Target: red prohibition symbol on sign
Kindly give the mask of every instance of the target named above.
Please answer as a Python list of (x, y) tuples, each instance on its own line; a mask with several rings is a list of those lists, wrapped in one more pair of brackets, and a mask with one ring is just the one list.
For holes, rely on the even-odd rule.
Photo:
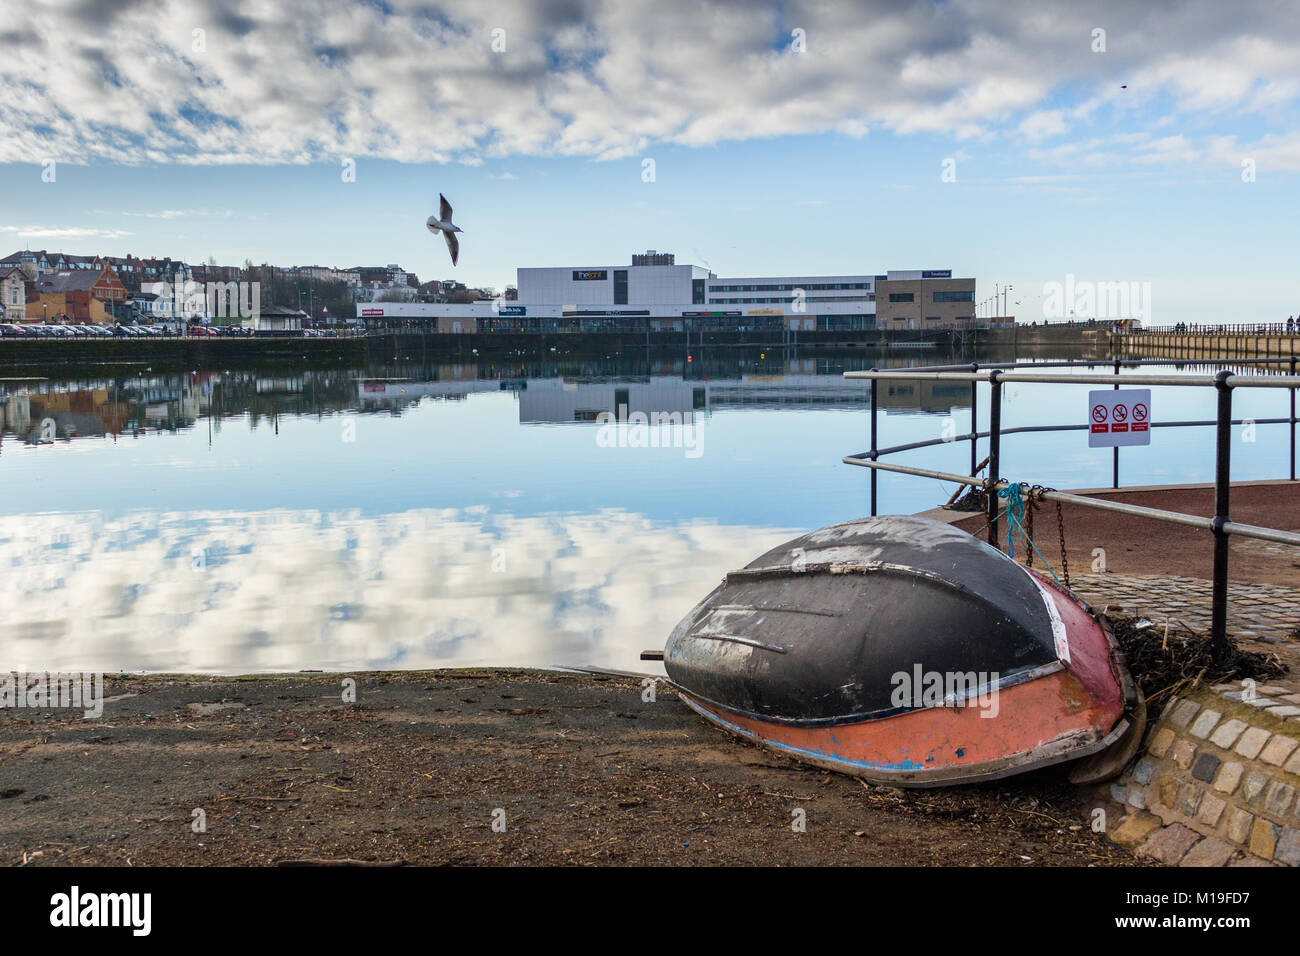
[(1092, 410), (1092, 416), (1094, 420), (1099, 423), (1105, 421), (1107, 417), (1107, 409), (1102, 405), (1095, 405)]
[(1122, 404), (1116, 404), (1113, 408), (1113, 416), (1116, 421), (1123, 422), (1127, 419), (1128, 413), (1127, 407)]
[(1147, 407), (1143, 404), (1139, 403), (1134, 405), (1132, 412), (1135, 421), (1140, 422), (1146, 421), (1148, 413)]

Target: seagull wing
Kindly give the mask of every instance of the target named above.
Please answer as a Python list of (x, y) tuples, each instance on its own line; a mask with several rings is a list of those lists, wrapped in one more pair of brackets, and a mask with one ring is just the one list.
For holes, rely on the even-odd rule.
[(439, 217), (442, 222), (451, 222), (453, 211), (451, 205), (441, 193), (440, 195), (440, 210)]
[(459, 249), (459, 243), (454, 233), (447, 231), (443, 233), (446, 240), (449, 250), (453, 267), (457, 264)]

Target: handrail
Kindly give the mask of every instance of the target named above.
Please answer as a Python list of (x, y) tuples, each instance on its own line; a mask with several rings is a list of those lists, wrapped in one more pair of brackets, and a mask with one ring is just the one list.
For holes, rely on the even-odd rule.
[[(987, 373), (969, 372), (931, 372), (892, 369), (885, 371), (850, 371), (842, 374), (849, 379), (985, 382), (996, 376), (999, 383), (1082, 384), (1115, 385), (1116, 375), (1078, 375), (1043, 373), (1020, 374), (1013, 370), (995, 369)], [(1219, 376), (1181, 375), (1126, 375), (1121, 378), (1122, 383), (1134, 385), (1179, 386), (1216, 386), (1220, 380)], [(1228, 388), (1257, 387), (1300, 388), (1300, 376), (1246, 376), (1229, 373), (1223, 381)]]
[(1161, 334), (1194, 335), (1251, 334), (1274, 334), (1291, 335), (1300, 333), (1300, 324), (1294, 323), (1289, 329), (1284, 321), (1270, 323), (1237, 323), (1217, 325), (1203, 325), (1190, 329), (1185, 323), (1181, 328), (1177, 326), (1162, 326), (1124, 330), (1119, 334)]
[[(996, 491), (1015, 484), (1024, 487), (1024, 482), (1010, 482), (1000, 477), (1000, 445), (1003, 434), (1087, 430), (1086, 424), (1001, 427), (1002, 386), (1009, 383), (1107, 385), (1117, 389), (1123, 385), (1213, 387), (1217, 395), (1217, 416), (1209, 421), (1151, 422), (1151, 427), (1216, 426), (1215, 515), (1210, 518), (1035, 487), (1034, 493), (1048, 500), (1177, 524), (1213, 533), (1214, 557), (1211, 631), (1214, 654), (1221, 660), (1231, 651), (1226, 638), (1228, 541), (1230, 534), (1300, 547), (1300, 533), (1233, 522), (1229, 517), (1231, 426), (1245, 422), (1231, 416), (1232, 394), (1238, 388), (1283, 388), (1290, 391), (1290, 415), (1286, 418), (1251, 419), (1256, 424), (1289, 424), (1291, 428), (1291, 480), (1296, 481), (1296, 392), (1300, 385), (1296, 356), (1278, 359), (1200, 360), (1186, 364), (1229, 365), (1289, 363), (1291, 374), (1242, 374), (1225, 368), (1212, 375), (1120, 374), (1122, 368), (1153, 364), (1170, 364), (1168, 360), (1095, 362), (1088, 360), (1054, 363), (1026, 362), (937, 366), (903, 369), (852, 371), (843, 373), (845, 378), (870, 382), (871, 450), (842, 458), (843, 463), (870, 468), (871, 515), (877, 515), (877, 473), (883, 471), (932, 478), (987, 490), (988, 541), (998, 546), (999, 510)], [(971, 431), (966, 435), (912, 442), (883, 449), (878, 446), (878, 383), (902, 380), (968, 382), (971, 390)], [(957, 441), (970, 441), (971, 472), (968, 476), (880, 462), (880, 456)], [(991, 395), (988, 431), (980, 432), (977, 426), (977, 386), (987, 381)], [(1035, 368), (1113, 365), (1112, 375), (1048, 373)], [(988, 479), (976, 478), (977, 442), (982, 438), (989, 439)], [(1119, 447), (1113, 448), (1114, 487), (1119, 488)]]
[(1162, 358), (1085, 359), (1024, 362), (972, 363), (926, 366), (913, 366), (883, 370), (893, 372), (905, 371), (912, 372), (961, 371), (1027, 368), (1032, 369), (1075, 367), (1092, 369), (1101, 366), (1113, 367), (1118, 364), (1121, 368), (1140, 367), (1146, 365), (1168, 366), (1203, 365), (1222, 365), (1283, 364), (1300, 362), (1300, 354), (1293, 356), (1267, 357), (1245, 357), (1226, 359), (1194, 357)]

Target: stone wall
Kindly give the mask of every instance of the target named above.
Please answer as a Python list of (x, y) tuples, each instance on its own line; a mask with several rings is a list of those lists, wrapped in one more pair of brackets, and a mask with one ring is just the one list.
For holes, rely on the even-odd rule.
[(1136, 851), (1139, 856), (1163, 864), (1189, 866), (1300, 865), (1300, 694), (1292, 688), (1274, 685), (1258, 686), (1251, 695), (1238, 684), (1196, 688), (1168, 703), (1148, 731), (1145, 750), (1112, 785), (1099, 804), (1106, 807), (1109, 838)]
[(1280, 333), (1205, 333), (1187, 334), (1141, 332), (1112, 335), (1111, 340), (1112, 350), (1117, 354), (1132, 358), (1163, 357), (1192, 359), (1203, 358), (1267, 357), (1300, 355), (1300, 335)]

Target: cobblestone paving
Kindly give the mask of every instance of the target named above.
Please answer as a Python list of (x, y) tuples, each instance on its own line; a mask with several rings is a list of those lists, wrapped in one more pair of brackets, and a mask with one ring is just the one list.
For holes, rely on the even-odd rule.
[[(1268, 643), (1278, 655), (1291, 658), (1292, 673), (1259, 687), (1233, 683), (1192, 688), (1183, 698), (1170, 701), (1158, 715), (1151, 712), (1144, 752), (1107, 791), (1109, 838), (1153, 862), (1185, 866), (1300, 866), (1300, 705), (1300, 674), (1294, 659), (1300, 640), (1292, 636), (1300, 622), (1300, 588), (1260, 584), (1229, 584), (1229, 632), (1239, 639)], [(1167, 616), (1199, 630), (1209, 629), (1212, 583), (1205, 579), (1160, 575), (1092, 574), (1074, 576), (1072, 585), (1081, 598), (1112, 613), (1139, 613), (1158, 621)]]
[(1170, 700), (1157, 717), (1153, 712), (1144, 752), (1105, 793), (1107, 830), (1113, 842), (1133, 848), (1139, 857), (1168, 865), (1205, 866), (1300, 865), (1300, 701), (1300, 695), (1273, 683), (1254, 687), (1233, 683), (1192, 688), (1185, 697)]
[[(1112, 613), (1121, 608), (1154, 618), (1168, 616), (1199, 630), (1209, 628), (1211, 612), (1211, 582), (1201, 579), (1170, 576), (1105, 574), (1074, 575), (1071, 586), (1083, 598), (1098, 609), (1110, 606)], [(1229, 631), (1240, 639), (1254, 639), (1269, 643), (1291, 643), (1291, 631), (1300, 626), (1300, 589), (1273, 585), (1229, 584)]]

